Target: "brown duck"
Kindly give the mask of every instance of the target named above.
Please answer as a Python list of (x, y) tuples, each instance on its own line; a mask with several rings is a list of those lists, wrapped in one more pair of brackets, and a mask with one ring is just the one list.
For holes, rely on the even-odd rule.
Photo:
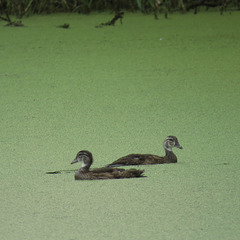
[(176, 163), (177, 161), (177, 156), (173, 153), (172, 148), (175, 147), (180, 149), (184, 149), (183, 148), (179, 143), (177, 137), (173, 136), (168, 136), (164, 141), (163, 146), (165, 150), (165, 156), (160, 156), (149, 154), (131, 154), (120, 158), (107, 166), (108, 167), (115, 167), (129, 165), (140, 165), (157, 164), (172, 163)]
[(119, 168), (110, 168), (108, 167), (98, 168), (90, 170), (90, 167), (93, 162), (93, 158), (92, 153), (88, 151), (83, 150), (79, 152), (78, 152), (75, 159), (73, 160), (71, 164), (73, 164), (77, 162), (82, 162), (82, 166), (75, 174), (75, 180), (86, 180), (107, 179), (111, 179), (128, 178), (132, 178), (139, 177), (143, 174), (144, 170), (131, 169), (127, 170)]

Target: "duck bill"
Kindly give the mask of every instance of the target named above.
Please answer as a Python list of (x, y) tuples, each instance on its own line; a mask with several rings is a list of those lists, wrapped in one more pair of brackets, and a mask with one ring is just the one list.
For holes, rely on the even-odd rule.
[(178, 144), (174, 146), (177, 148), (182, 149), (184, 148)]
[(181, 149), (183, 149), (183, 147), (179, 144), (178, 143), (174, 145), (176, 146), (174, 147)]
[(78, 162), (78, 159), (76, 158), (70, 163), (73, 164)]

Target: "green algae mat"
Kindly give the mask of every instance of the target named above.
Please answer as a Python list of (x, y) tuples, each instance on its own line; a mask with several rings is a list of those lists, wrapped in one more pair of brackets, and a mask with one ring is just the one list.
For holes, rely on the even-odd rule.
[[(70, 240), (87, 239), (223, 239), (240, 239), (240, 209), (239, 150), (240, 52), (239, 12), (225, 13), (221, 16), (218, 12), (201, 12), (197, 14), (173, 14), (166, 20), (162, 17), (157, 21), (150, 15), (146, 16), (139, 13), (126, 13), (122, 24), (100, 28), (94, 26), (112, 19), (110, 14), (73, 15), (63, 14), (23, 18), (24, 28), (4, 27), (5, 22), (0, 21), (0, 107), (1, 156), (0, 233), (2, 240), (21, 239), (66, 239)], [(176, 135), (184, 150), (174, 149), (179, 163), (136, 167), (145, 170), (145, 178), (117, 180), (74, 181), (74, 170), (80, 166), (69, 165), (79, 150), (90, 150), (93, 154), (94, 160), (93, 167), (101, 167), (128, 153), (148, 153), (164, 155), (162, 143), (167, 135)], [(46, 171), (69, 170), (60, 174), (48, 175)], [(55, 28), (64, 23), (70, 23), (70, 29)]]

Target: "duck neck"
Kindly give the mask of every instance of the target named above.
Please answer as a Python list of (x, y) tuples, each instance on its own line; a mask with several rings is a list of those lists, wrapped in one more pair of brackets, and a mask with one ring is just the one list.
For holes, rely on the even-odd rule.
[(176, 163), (177, 162), (177, 158), (175, 154), (174, 155), (173, 151), (165, 148), (165, 153), (166, 151), (165, 159), (166, 157), (167, 162)]
[(81, 170), (84, 171), (89, 171), (89, 169), (91, 165), (91, 163), (89, 162), (84, 162), (83, 160)]

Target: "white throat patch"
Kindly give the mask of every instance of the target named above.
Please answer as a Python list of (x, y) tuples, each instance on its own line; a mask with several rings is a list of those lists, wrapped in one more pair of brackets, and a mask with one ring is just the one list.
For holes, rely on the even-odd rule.
[(168, 151), (172, 151), (172, 148), (170, 147), (165, 146), (165, 149)]
[(172, 151), (172, 147), (168, 145), (168, 144), (165, 140), (164, 144), (164, 148), (168, 151)]
[(88, 165), (83, 161), (82, 162), (82, 168), (86, 166)]

